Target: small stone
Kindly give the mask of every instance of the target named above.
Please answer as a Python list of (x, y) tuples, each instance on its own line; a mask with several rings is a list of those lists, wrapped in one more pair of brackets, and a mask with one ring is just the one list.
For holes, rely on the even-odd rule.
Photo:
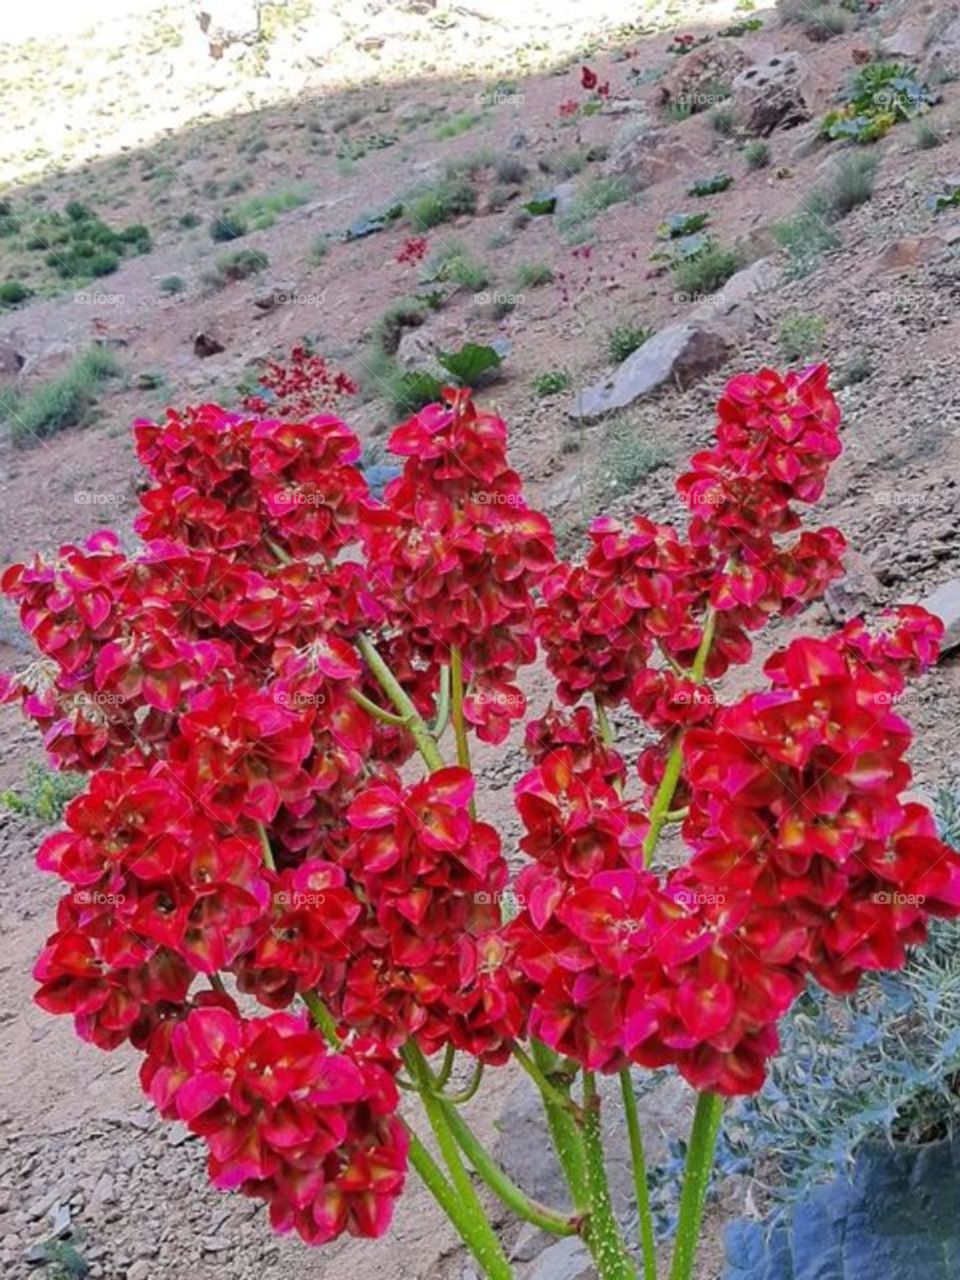
[(45, 1216), (54, 1206), (59, 1198), (57, 1190), (53, 1190), (31, 1202), (26, 1208), (25, 1212), (30, 1219), (37, 1220)]
[(52, 1234), (58, 1238), (62, 1237), (70, 1231), (72, 1223), (71, 1212), (68, 1205), (58, 1205), (51, 1214), (52, 1222)]
[(587, 1247), (579, 1237), (569, 1237), (561, 1240), (547, 1248), (535, 1261), (526, 1275), (525, 1280), (593, 1280), (595, 1273)]
[(127, 1272), (126, 1280), (150, 1280), (150, 1263), (145, 1260), (140, 1260), (133, 1263)]
[(135, 375), (133, 382), (134, 388), (145, 390), (157, 389), (161, 384), (161, 375), (148, 371), (141, 371)]
[(225, 348), (220, 341), (211, 335), (201, 331), (195, 335), (193, 344), (194, 354), (200, 358), (207, 358), (224, 352)]
[(922, 607), (941, 619), (945, 629), (941, 644), (941, 651), (945, 653), (960, 645), (960, 578), (954, 578), (931, 593), (920, 602)]
[(114, 1181), (110, 1173), (103, 1173), (98, 1180), (94, 1188), (91, 1198), (91, 1205), (111, 1205), (116, 1203), (116, 1194)]

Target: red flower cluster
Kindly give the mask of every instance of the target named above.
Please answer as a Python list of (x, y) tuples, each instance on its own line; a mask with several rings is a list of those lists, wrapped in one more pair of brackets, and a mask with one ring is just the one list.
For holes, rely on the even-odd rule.
[(693, 470), (679, 478), (678, 491), (693, 513), (684, 539), (672, 528), (637, 517), (629, 529), (606, 517), (591, 525), (592, 550), (582, 566), (558, 565), (543, 586), (545, 604), (538, 613), (538, 632), (563, 700), (572, 703), (589, 691), (611, 706), (623, 700), (640, 675), (638, 712), (643, 705), (650, 658), (657, 649), (679, 668), (690, 668), (703, 635), (701, 620), (709, 607), (718, 612), (706, 669), (708, 676), (720, 677), (729, 665), (748, 661), (753, 650), (746, 632), (761, 629), (775, 612), (790, 615), (818, 597), (840, 572), (844, 540), (837, 530), (804, 531), (790, 544), (775, 539), (798, 528), (800, 520), (792, 504), (813, 502), (820, 496), (829, 464), (839, 454), (839, 410), (827, 386), (827, 368), (820, 366), (782, 378), (770, 370), (733, 379), (720, 403), (716, 448), (693, 456)]
[[(36, 970), (42, 1007), (73, 1015), (79, 1035), (108, 1050), (128, 1041), (146, 1053), (142, 1081), (164, 1114), (178, 1117), (208, 1143), (213, 1181), (268, 1200), (274, 1225), (316, 1243), (342, 1232), (380, 1233), (402, 1186), (408, 1140), (396, 1117), (395, 1052), (409, 1042), (499, 1064), (530, 1034), (589, 1068), (674, 1064), (695, 1086), (733, 1094), (757, 1089), (777, 1044), (776, 1022), (811, 975), (834, 991), (852, 990), (865, 970), (899, 965), (932, 916), (960, 914), (960, 856), (939, 842), (927, 811), (907, 801), (909, 729), (896, 710), (907, 678), (936, 660), (939, 629), (922, 609), (900, 609), (878, 632), (856, 622), (829, 640), (796, 640), (766, 662), (771, 687), (725, 706), (710, 682), (751, 656), (750, 633), (812, 601), (839, 571), (840, 533), (802, 531), (797, 508), (818, 498), (839, 445), (839, 415), (821, 367), (782, 377), (769, 370), (733, 379), (720, 403), (715, 446), (696, 454), (678, 487), (691, 516), (684, 530), (646, 520), (595, 520), (583, 563), (557, 564), (549, 521), (528, 507), (506, 452), (506, 425), (454, 389), (395, 429), (388, 445), (404, 466), (375, 501), (359, 469), (359, 442), (335, 416), (244, 416), (208, 404), (135, 426), (139, 455), (151, 478), (136, 526), (145, 546), (129, 557), (107, 532), (2, 576), (42, 657), (0, 688), (42, 727), (48, 752), (59, 766), (93, 772), (87, 792), (68, 806), (64, 828), (43, 842), (38, 862), (68, 885)], [(527, 710), (517, 673), (541, 643), (560, 704), (525, 726), (531, 766), (515, 790), (528, 864), (511, 886), (498, 832), (477, 817), (472, 771), (438, 764), (448, 702), (461, 762), (468, 736), (499, 743)], [(655, 739), (631, 763), (609, 741), (606, 708), (633, 709)], [(665, 822), (681, 823), (690, 860), (661, 876), (647, 864)], [(429, 766), (421, 780), (398, 773), (417, 742)], [(276, 376), (277, 405), (306, 393), (303, 382)], [(332, 1048), (293, 1011), (300, 998), (318, 1015)], [(227, 990), (255, 999), (270, 1016), (241, 1015)], [(298, 378), (310, 380), (314, 357), (301, 352)], [(461, 673), (449, 699), (444, 666)]]
[(388, 1228), (395, 1201), (404, 1188), (408, 1138), (396, 1113), (399, 1095), (381, 1050), (367, 1057), (363, 1045), (332, 1054), (303, 1019), (282, 1013), (259, 1019), (243, 1019), (229, 999), (195, 1008), (179, 1023), (163, 1025), (154, 1033), (141, 1073), (144, 1086), (164, 1118), (178, 1119), (207, 1143), (209, 1176), (217, 1188), (240, 1191), (268, 1202), (272, 1226), (281, 1233), (295, 1230), (307, 1244), (321, 1244), (347, 1231), (356, 1236), (379, 1236)]
[(395, 261), (400, 264), (414, 264), (423, 260), (428, 252), (428, 239), (424, 236), (414, 236), (406, 239), (395, 256)]
[(608, 97), (610, 91), (609, 82), (600, 83), (597, 73), (585, 64), (581, 69), (581, 77), (580, 82), (583, 89), (589, 92), (595, 91), (602, 98)]
[(344, 396), (356, 394), (357, 384), (346, 373), (331, 369), (326, 360), (304, 345), (293, 347), (288, 364), (270, 359), (258, 379), (261, 392), (244, 397), (242, 404), (245, 410), (257, 416), (271, 415), (288, 420), (301, 420), (329, 410)]
[(502, 742), (512, 721), (522, 716), (526, 698), (514, 682), (518, 667), (534, 660), (533, 590), (554, 562), (554, 538), (547, 518), (525, 505), (519, 476), (506, 463), (506, 423), (493, 415), (478, 412), (468, 393), (449, 391), (445, 405), (429, 406), (396, 429), (388, 442), (391, 452), (407, 459), (402, 474), (386, 486), (383, 508), (371, 512), (365, 529), (365, 548), (372, 585), (387, 596), (390, 622), (403, 631), (422, 663), (434, 670), (450, 660), (450, 650), (460, 649), (471, 688), (465, 711), (482, 739)]
[[(539, 991), (530, 1014), (530, 1032), (592, 1068), (614, 1069), (627, 1059), (649, 1067), (673, 1063), (696, 1087), (727, 1093), (752, 1092), (762, 1084), (765, 1060), (777, 1049), (775, 1024), (811, 975), (835, 992), (852, 991), (864, 970), (900, 967), (907, 945), (923, 940), (930, 915), (960, 916), (960, 855), (940, 842), (928, 812), (900, 798), (911, 782), (904, 756), (911, 734), (893, 708), (904, 687), (904, 672), (919, 669), (936, 655), (939, 624), (915, 608), (893, 617), (891, 630), (873, 636), (856, 623), (828, 642), (797, 640), (766, 664), (773, 688), (717, 710), (710, 728), (691, 728), (682, 742), (690, 806), (682, 833), (694, 852), (689, 862), (662, 881), (642, 868), (635, 828), (616, 831), (613, 817), (622, 806), (584, 755), (577, 770), (566, 744), (519, 782), (516, 803), (530, 834), (520, 843), (538, 863), (519, 877), (529, 907), (510, 927), (519, 966)], [(697, 722), (671, 713), (682, 684), (677, 680), (659, 712), (666, 727)]]

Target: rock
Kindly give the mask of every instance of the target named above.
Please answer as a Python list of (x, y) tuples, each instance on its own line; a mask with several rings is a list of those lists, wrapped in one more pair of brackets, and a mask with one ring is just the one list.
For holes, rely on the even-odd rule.
[(402, 123), (419, 123), (429, 120), (434, 113), (434, 109), (430, 104), (414, 100), (402, 104), (395, 109), (393, 113), (395, 119)]
[(98, 1180), (94, 1188), (91, 1198), (91, 1206), (99, 1206), (116, 1204), (117, 1200), (114, 1181), (110, 1173), (103, 1173)]
[(928, 24), (926, 35), (927, 54), (922, 67), (922, 79), (934, 79), (955, 78), (960, 68), (960, 5), (955, 0), (950, 5), (936, 6)]
[(28, 1218), (34, 1220), (38, 1220), (50, 1212), (59, 1199), (59, 1192), (55, 1189), (35, 1199), (27, 1206), (25, 1211)]
[(780, 278), (780, 270), (773, 258), (758, 258), (749, 266), (738, 272), (718, 291), (701, 302), (692, 313), (691, 320), (722, 321), (724, 333), (746, 334), (756, 317), (756, 312), (749, 302), (756, 296), (773, 288)]
[(126, 1280), (150, 1280), (150, 1274), (151, 1268), (149, 1262), (141, 1259), (133, 1263), (126, 1273)]
[(579, 1237), (566, 1237), (551, 1245), (539, 1256), (525, 1274), (524, 1280), (593, 1280), (596, 1275), (588, 1249)]
[(944, 243), (940, 236), (906, 236), (893, 241), (876, 256), (870, 272), (871, 275), (904, 270), (931, 261), (943, 251)]
[(600, 113), (604, 115), (619, 115), (637, 113), (645, 113), (646, 105), (642, 100), (634, 99), (612, 99), (605, 102)]
[(672, 325), (656, 334), (629, 357), (603, 381), (587, 387), (578, 393), (568, 413), (572, 418), (591, 420), (628, 405), (672, 381), (685, 388), (718, 368), (726, 361), (732, 346), (731, 337), (717, 329), (708, 327), (699, 320), (691, 320)]
[(931, 20), (931, 5), (912, 3), (894, 30), (882, 38), (882, 50), (885, 57), (894, 58), (919, 59), (924, 52)]
[(634, 190), (641, 190), (675, 176), (682, 171), (689, 172), (696, 160), (691, 150), (671, 136), (667, 129), (652, 129), (643, 131), (631, 137), (609, 156), (603, 167), (605, 176), (628, 178)]
[(920, 602), (921, 606), (940, 618), (943, 622), (945, 630), (941, 645), (942, 652), (947, 652), (960, 645), (960, 578), (955, 578), (935, 590)]
[(256, 308), (265, 312), (273, 310), (276, 306), (285, 302), (297, 293), (297, 284), (288, 282), (270, 284), (256, 294), (253, 299), (253, 304)]
[(661, 80), (657, 89), (656, 100), (661, 107), (673, 105), (687, 107), (694, 113), (710, 109), (724, 99), (717, 86), (729, 85), (749, 64), (749, 56), (734, 43), (710, 43), (678, 58), (676, 64)]
[(570, 208), (575, 202), (578, 192), (578, 184), (574, 179), (560, 184), (553, 188), (552, 193), (555, 200), (554, 213), (559, 214)]
[(529, 144), (529, 140), (527, 134), (522, 131), (518, 131), (510, 136), (508, 143), (509, 150), (522, 150), (527, 148)]
[(882, 585), (865, 558), (849, 550), (844, 556), (845, 576), (830, 583), (824, 591), (824, 602), (832, 622), (841, 625), (870, 611), (883, 597)]
[(197, 357), (206, 358), (224, 352), (225, 348), (220, 341), (211, 335), (202, 331), (197, 333), (194, 339), (194, 353)]
[(26, 359), (10, 342), (0, 342), (0, 378), (12, 378), (18, 376), (26, 363)]
[(511, 1261), (520, 1262), (528, 1262), (537, 1257), (550, 1243), (553, 1237), (531, 1223), (525, 1223), (509, 1255)]
[(731, 105), (736, 125), (753, 136), (767, 137), (778, 128), (793, 128), (811, 120), (811, 106), (805, 93), (806, 65), (801, 55), (793, 51), (785, 51), (747, 68), (733, 81)]
[[(456, 351), (468, 340), (462, 327), (438, 317), (414, 329), (403, 331), (396, 352), (397, 363), (404, 371), (432, 373), (439, 377), (449, 377), (437, 361), (438, 352)], [(486, 301), (485, 294), (481, 292), (474, 296), (479, 302)]]
[(70, 1231), (72, 1223), (71, 1211), (68, 1205), (58, 1205), (51, 1214), (52, 1224), (52, 1234), (58, 1238), (63, 1236)]
[(149, 371), (141, 371), (134, 376), (133, 381), (133, 386), (138, 389), (147, 390), (157, 389), (161, 384), (162, 380), (162, 375)]

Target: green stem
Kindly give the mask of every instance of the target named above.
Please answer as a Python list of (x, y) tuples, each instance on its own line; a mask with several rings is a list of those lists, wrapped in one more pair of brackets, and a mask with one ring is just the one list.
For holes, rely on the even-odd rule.
[(352, 688), (349, 692), (352, 699), (367, 712), (382, 722), (392, 725), (405, 725), (405, 717), (389, 712), (367, 697), (358, 689)]
[(580, 1219), (556, 1212), (530, 1197), (510, 1179), (496, 1163), (477, 1139), (459, 1113), (446, 1104), (447, 1120), (456, 1140), (477, 1173), (497, 1196), (521, 1218), (554, 1235), (565, 1236), (577, 1234)]
[(440, 1070), (435, 1074), (436, 1089), (443, 1089), (446, 1085), (452, 1072), (455, 1061), (456, 1051), (453, 1045), (448, 1043), (444, 1051), (444, 1055)]
[(433, 1095), (434, 1079), (427, 1062), (418, 1046), (411, 1040), (400, 1050), (409, 1072), (420, 1086), (422, 1102), (442, 1156), (448, 1168), (451, 1185), (458, 1201), (459, 1216), (452, 1219), (489, 1280), (512, 1280), (511, 1269), (497, 1237), (486, 1216), (460, 1155), (459, 1147), (451, 1129), (444, 1104)]
[(430, 1153), (407, 1124), (409, 1139), (409, 1158), (412, 1166), (452, 1223), (463, 1241), (481, 1264), (488, 1275), (501, 1275), (509, 1280), (510, 1271), (488, 1272), (478, 1251), (484, 1251), (485, 1243), (479, 1236), (465, 1204), (443, 1173)]
[(449, 719), (450, 709), (450, 667), (444, 664), (440, 669), (439, 685), (436, 708), (436, 715), (434, 721), (430, 726), (430, 732), (435, 739), (439, 740), (445, 731)]
[(308, 1009), (315, 1023), (322, 1033), (330, 1046), (334, 1048), (342, 1047), (342, 1041), (337, 1030), (336, 1020), (316, 992), (310, 991), (303, 993), (302, 998)]
[[(667, 759), (664, 774), (655, 796), (650, 813), (650, 826), (642, 846), (645, 866), (650, 865), (663, 827), (668, 820), (674, 796), (681, 777), (683, 760), (682, 751), (682, 735), (679, 735)], [(690, 671), (690, 678), (698, 684), (702, 682), (714, 635), (716, 623), (716, 611), (710, 607), (706, 614), (700, 643)]]
[(425, 722), (408, 696), (369, 638), (361, 635), (357, 642), (361, 653), (381, 687), (402, 717), (405, 725), (411, 733), (420, 753), (430, 769), (435, 770), (442, 768), (444, 763), (438, 748)]
[(629, 1067), (624, 1066), (619, 1073), (631, 1153), (639, 1217), (641, 1246), (644, 1269), (644, 1280), (657, 1280), (656, 1248), (653, 1222), (650, 1204), (645, 1156), (636, 1102)]
[(513, 1055), (537, 1086), (545, 1100), (566, 1111), (576, 1120), (582, 1119), (582, 1113), (571, 1097), (552, 1084), (536, 1063), (516, 1042), (512, 1049)]
[[(544, 1094), (544, 1107), (548, 1125), (556, 1152), (570, 1190), (573, 1203), (578, 1212), (585, 1213), (588, 1209), (586, 1160), (581, 1133), (571, 1113), (572, 1101), (569, 1096), (569, 1089), (561, 1090), (556, 1086), (562, 1097), (562, 1105), (553, 1102)], [(541, 1074), (546, 1078), (555, 1068), (558, 1060), (557, 1056), (549, 1047), (535, 1039), (531, 1041), (531, 1054)]]
[(722, 1118), (723, 1100), (719, 1095), (705, 1092), (699, 1094), (688, 1149), (674, 1251), (669, 1280), (691, 1280), (700, 1232), (704, 1204), (712, 1169), (717, 1138)]
[(271, 870), (276, 871), (276, 865), (268, 835), (266, 830), (262, 823), (256, 822), (255, 826), (260, 844), (261, 848), (264, 865)]
[(457, 1093), (449, 1094), (441, 1092), (440, 1087), (434, 1088), (434, 1094), (444, 1102), (457, 1106), (461, 1106), (472, 1099), (478, 1091), (484, 1072), (484, 1063), (478, 1059), (471, 1079), (467, 1086)]
[(612, 745), (614, 740), (612, 731), (606, 709), (600, 701), (596, 698), (595, 703), (597, 721), (600, 737), (603, 743), (607, 745)]
[(584, 1117), (581, 1129), (586, 1160), (587, 1184), (590, 1202), (590, 1214), (586, 1235), (587, 1243), (595, 1261), (599, 1280), (636, 1280), (636, 1273), (628, 1254), (611, 1205), (602, 1144), (600, 1101), (593, 1072), (585, 1071), (583, 1078), (583, 1101)]

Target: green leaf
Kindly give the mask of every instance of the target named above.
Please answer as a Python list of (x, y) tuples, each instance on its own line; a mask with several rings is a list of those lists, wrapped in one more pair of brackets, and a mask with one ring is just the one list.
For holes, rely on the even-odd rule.
[(690, 236), (700, 231), (709, 221), (709, 214), (705, 211), (691, 214), (681, 213), (669, 215), (667, 219), (657, 227), (657, 236), (661, 239), (678, 239)]
[(729, 188), (733, 182), (733, 177), (725, 173), (718, 173), (710, 177), (696, 180), (687, 190), (688, 195), (702, 197), (720, 193)]
[(552, 214), (555, 210), (556, 206), (556, 196), (552, 193), (547, 193), (535, 197), (521, 206), (533, 216), (540, 216)]
[(491, 346), (467, 343), (459, 351), (451, 353), (440, 353), (437, 359), (462, 386), (476, 386), (483, 377), (502, 364), (502, 356)]

